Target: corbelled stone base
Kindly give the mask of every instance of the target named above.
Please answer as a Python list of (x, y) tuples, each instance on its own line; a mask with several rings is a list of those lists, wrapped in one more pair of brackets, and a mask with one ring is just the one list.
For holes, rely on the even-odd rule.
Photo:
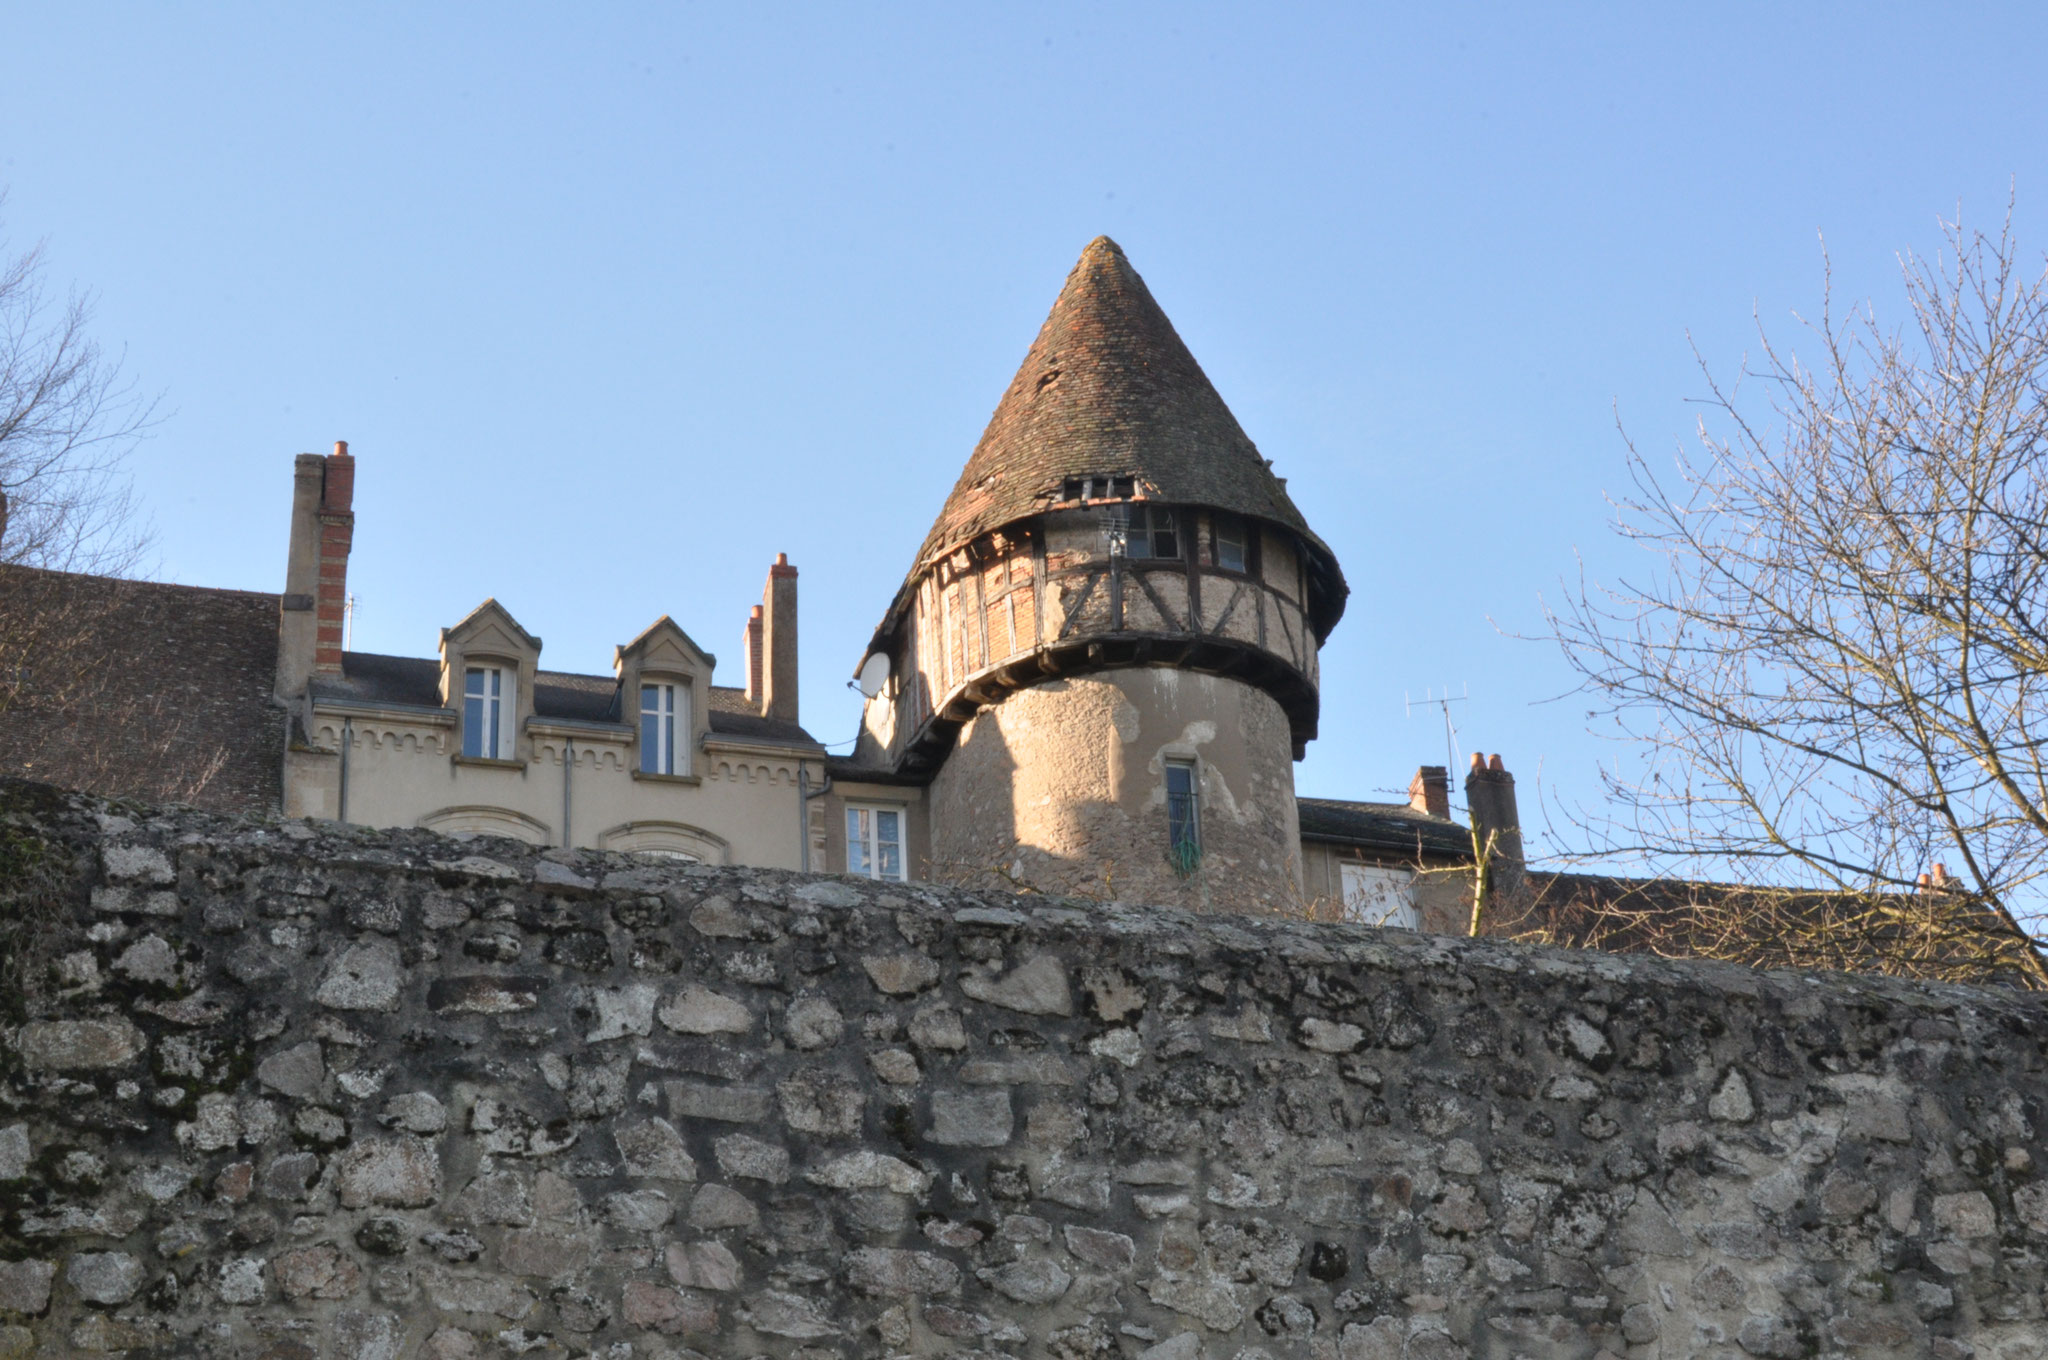
[(0, 1082), (0, 1352), (166, 1352), (289, 1360), (528, 1355), (637, 1357), (950, 1355), (1355, 1360), (1456, 1357), (2042, 1356), (2048, 1197), (2041, 1132), (2048, 1019), (2037, 1001), (1981, 991), (1542, 951), (1370, 929), (940, 893), (862, 882), (113, 807), (0, 783), (0, 887), (13, 959), (29, 967)]

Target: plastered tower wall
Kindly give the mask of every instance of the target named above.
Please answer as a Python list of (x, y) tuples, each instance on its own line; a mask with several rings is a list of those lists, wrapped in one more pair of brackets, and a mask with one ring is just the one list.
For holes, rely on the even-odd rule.
[[(954, 751), (931, 785), (932, 878), (972, 878), (995, 867), (1040, 889), (1195, 908), (1286, 910), (1300, 898), (1299, 838), (1288, 718), (1270, 695), (1234, 680), (1166, 669), (1127, 669), (1041, 682), (982, 710), (963, 727)], [(1198, 772), (1201, 863), (1194, 873), (1178, 874), (1170, 861), (1164, 764), (1173, 759), (1193, 761)]]
[(1790, 1360), (2039, 1360), (2048, 1341), (2048, 1018), (2039, 999), (1984, 990), (1559, 951), (1356, 927), (925, 889), (472, 840), (119, 807), (0, 780), (0, 917), (19, 977), (0, 1049), (0, 1355), (145, 1354), (320, 1360), (602, 1355), (607, 1360), (1009, 1356), (1072, 1360)]

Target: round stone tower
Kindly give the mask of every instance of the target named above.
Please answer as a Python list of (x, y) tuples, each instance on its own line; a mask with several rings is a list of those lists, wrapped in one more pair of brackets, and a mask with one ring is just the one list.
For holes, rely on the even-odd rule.
[(1292, 767), (1317, 729), (1319, 647), (1343, 611), (1347, 588), (1332, 552), (1312, 531), (1116, 244), (1102, 236), (1087, 246), (875, 633), (861, 669), (870, 697), (854, 762), (929, 783), (930, 877), (1001, 873), (1042, 888), (1178, 906), (1283, 907), (1297, 896), (1300, 850)]

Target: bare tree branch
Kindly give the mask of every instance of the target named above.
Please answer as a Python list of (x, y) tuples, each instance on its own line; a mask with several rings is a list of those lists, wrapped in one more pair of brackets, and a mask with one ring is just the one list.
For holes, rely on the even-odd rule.
[[(1722, 893), (1735, 917), (1712, 922), (1713, 894), (1690, 894), (1688, 936), (1731, 941), (1744, 931), (1778, 932), (1784, 956), (1941, 961), (1942, 975), (1955, 975), (1959, 940), (2017, 942), (2036, 981), (2048, 981), (2039, 950), (2048, 920), (2048, 737), (2042, 730), (2048, 663), (2048, 273), (2024, 271), (2009, 216), (1996, 237), (1944, 222), (1945, 251), (1900, 260), (1912, 325), (1887, 331), (1868, 307), (1838, 318), (1830, 291), (1819, 319), (1803, 322), (1811, 363), (1760, 333), (1760, 355), (1729, 384), (1706, 372), (1712, 416), (1701, 424), (1698, 448), (1662, 474), (1630, 443), (1631, 494), (1617, 502), (1617, 530), (1650, 552), (1647, 574), (1606, 588), (1581, 582), (1548, 621), (1610, 733), (1634, 747), (1634, 766), (1603, 770), (1609, 809), (1582, 822), (1599, 853), (1631, 855), (1657, 874), (1685, 879), (1724, 876), (1790, 890), (1776, 897)], [(1953, 887), (1931, 894), (1917, 889), (1936, 862), (1961, 868)], [(2002, 944), (1979, 951), (2008, 975), (2015, 955)]]
[(73, 292), (59, 302), (44, 282), (41, 246), (13, 255), (0, 242), (0, 563), (117, 575), (134, 570), (149, 540), (137, 514), (124, 468), (127, 455), (156, 419), (156, 402), (137, 393), (117, 357), (108, 355), (90, 336), (91, 298)]

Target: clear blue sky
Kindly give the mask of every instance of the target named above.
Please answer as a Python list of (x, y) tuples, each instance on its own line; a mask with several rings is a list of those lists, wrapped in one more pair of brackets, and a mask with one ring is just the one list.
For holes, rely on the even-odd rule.
[(805, 722), (825, 741), (852, 735), (858, 707), (843, 682), (1082, 245), (1114, 235), (1347, 571), (1355, 593), (1325, 656), (1323, 734), (1298, 772), (1303, 793), (1374, 797), (1445, 753), (1438, 721), (1404, 714), (1404, 695), (1469, 685), (1461, 747), (1503, 751), (1524, 792), (1590, 797), (1595, 744), (1553, 648), (1503, 635), (1542, 629), (1537, 597), (1577, 567), (1611, 576), (1627, 559), (1606, 528), (1624, 457), (1614, 413), (1652, 450), (1689, 438), (1702, 388), (1687, 339), (1724, 370), (1750, 345), (1752, 308), (1776, 327), (1818, 301), (1823, 231), (1842, 293), (1895, 306), (1895, 250), (1935, 248), (1941, 212), (1992, 222), (2016, 183), (2022, 238), (2038, 247), (2048, 188), (2048, 9), (2038, 6), (1045, 6), (12, 6), (0, 92), (0, 172), (14, 244), (47, 239), (52, 277), (98, 295), (97, 331), (169, 413), (134, 465), (168, 580), (281, 589), (291, 456), (346, 437), (359, 457), (356, 647), (427, 656), (441, 628), (493, 594), (545, 641), (544, 665), (592, 672), (661, 612), (672, 613), (738, 683), (738, 632), (777, 550), (802, 567)]

